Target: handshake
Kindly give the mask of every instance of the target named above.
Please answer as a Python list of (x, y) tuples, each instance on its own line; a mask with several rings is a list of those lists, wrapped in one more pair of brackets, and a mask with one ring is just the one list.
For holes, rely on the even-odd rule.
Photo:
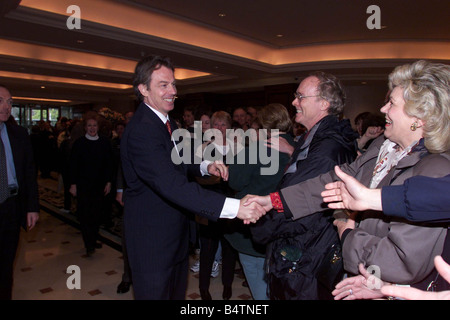
[(245, 197), (240, 200), (240, 204), (238, 213), (236, 218), (243, 220), (244, 224), (256, 223), (259, 219), (262, 216), (272, 209), (272, 205), (271, 200), (269, 195), (265, 196), (246, 195)]

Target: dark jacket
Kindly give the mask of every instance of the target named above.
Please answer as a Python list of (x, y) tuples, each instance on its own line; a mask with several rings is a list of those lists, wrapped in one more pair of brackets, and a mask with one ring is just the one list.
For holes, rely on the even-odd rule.
[[(188, 242), (189, 220), (186, 210), (214, 221), (218, 219), (225, 203), (225, 196), (202, 188), (198, 183), (188, 181), (187, 174), (191, 173), (200, 176), (200, 165), (178, 163), (173, 162), (178, 155), (174, 150), (174, 146), (166, 127), (159, 117), (142, 102), (125, 130), (121, 142), (121, 151), (122, 167), (127, 187), (124, 192), (124, 223), (128, 256), (133, 276), (133, 283), (136, 299), (169, 299), (168, 289), (176, 279), (173, 270), (174, 266), (188, 261)], [(171, 120), (172, 132), (176, 130), (176, 124)], [(183, 278), (183, 282), (188, 280)]]
[[(258, 221), (255, 227), (251, 229), (255, 241), (268, 244), (267, 261), (271, 299), (326, 299), (331, 298), (331, 293), (321, 289), (316, 278), (316, 271), (326, 253), (333, 244), (339, 242), (338, 235), (332, 223), (331, 215), (332, 211), (328, 210), (295, 221), (288, 219), (283, 215), (272, 210)], [(296, 162), (297, 169), (294, 173), (286, 175), (280, 184), (280, 187), (285, 187), (317, 176), (330, 170), (336, 165), (353, 161), (356, 156), (356, 136), (348, 120), (339, 121), (335, 116), (327, 116), (312, 128), (308, 137), (302, 136), (291, 158)]]
[(382, 205), (384, 214), (404, 218), (410, 221), (433, 222), (450, 222), (450, 197), (449, 193), (450, 181), (450, 175), (439, 178), (433, 178), (422, 176), (418, 176), (412, 177), (406, 180), (403, 185), (399, 185), (387, 186), (382, 188)]
[(17, 214), (19, 217), (21, 226), (26, 229), (26, 216), (27, 212), (39, 212), (40, 210), (38, 191), (35, 169), (33, 158), (33, 151), (30, 138), (25, 128), (14, 124), (5, 123), (8, 133), (9, 141), (11, 146), (18, 185), (18, 201), (17, 199), (18, 209)]
[(77, 139), (74, 143), (71, 151), (70, 160), (70, 178), (71, 184), (77, 184), (77, 191), (96, 192), (102, 194), (107, 183), (111, 183), (113, 178), (112, 157), (112, 149), (110, 143), (106, 138), (100, 137), (96, 140), (89, 140), (84, 136)]
[[(271, 163), (263, 164), (260, 157), (256, 163), (250, 161), (250, 152), (255, 152), (261, 157), (261, 152), (265, 152), (270, 159), (272, 159), (272, 149), (269, 147), (263, 147), (267, 150), (259, 150), (262, 142), (255, 142), (254, 146), (247, 147), (241, 152), (245, 152), (245, 159), (244, 163), (239, 163), (239, 156), (236, 156), (234, 163), (229, 166), (229, 183), (230, 187), (236, 190), (236, 198), (240, 199), (248, 194), (255, 195), (265, 195), (276, 190), (278, 184), (284, 173), (286, 166), (289, 162), (289, 155), (285, 153), (279, 153), (277, 170), (274, 174), (268, 175), (261, 174), (261, 169), (270, 167), (275, 164)], [(259, 257), (264, 257), (266, 250), (265, 246), (254, 242), (251, 237), (250, 229), (254, 226), (252, 225), (240, 224), (237, 232), (225, 236), (226, 238), (237, 251), (246, 254)], [(287, 140), (291, 145), (295, 145), (292, 136), (285, 134), (279, 135)]]

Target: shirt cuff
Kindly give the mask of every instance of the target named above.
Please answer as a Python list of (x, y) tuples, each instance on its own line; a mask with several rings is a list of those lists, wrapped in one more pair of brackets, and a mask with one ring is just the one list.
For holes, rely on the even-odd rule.
[(240, 200), (238, 199), (230, 198), (226, 198), (224, 204), (222, 211), (220, 215), (220, 218), (232, 219), (236, 218), (239, 210), (240, 204)]
[(212, 163), (212, 162), (208, 160), (205, 160), (201, 162), (200, 167), (200, 171), (202, 175), (202, 176), (209, 175), (210, 175), (208, 171), (208, 165)]
[(273, 209), (280, 213), (283, 212), (284, 212), (284, 210), (280, 195), (278, 192), (273, 192), (275, 193), (270, 193), (270, 197), (272, 204)]

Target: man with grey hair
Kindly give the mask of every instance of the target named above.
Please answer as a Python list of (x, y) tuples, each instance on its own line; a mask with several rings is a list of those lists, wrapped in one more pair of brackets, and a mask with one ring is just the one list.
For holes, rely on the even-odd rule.
[[(297, 110), (295, 121), (305, 126), (307, 130), (300, 138), (294, 148), (290, 147), (280, 138), (280, 151), (291, 154), (291, 161), (280, 183), (279, 188), (286, 187), (314, 177), (329, 171), (336, 165), (353, 161), (356, 156), (356, 141), (357, 135), (353, 130), (348, 120), (339, 120), (338, 116), (342, 113), (345, 101), (345, 94), (339, 81), (335, 76), (322, 72), (316, 72), (311, 74), (300, 83), (296, 92), (292, 104)], [(256, 226), (252, 228), (252, 233), (255, 240), (264, 244), (268, 244), (268, 282), (271, 299), (332, 299), (331, 290), (320, 283), (316, 272), (325, 255), (332, 245), (339, 242), (338, 236), (333, 226), (330, 211), (325, 212), (293, 221), (273, 210), (258, 221)]]

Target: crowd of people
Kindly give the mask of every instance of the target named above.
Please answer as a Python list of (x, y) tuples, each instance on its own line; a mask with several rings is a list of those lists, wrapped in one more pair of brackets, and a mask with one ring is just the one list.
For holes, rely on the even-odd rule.
[[(134, 114), (124, 115), (124, 120), (108, 124), (97, 112), (88, 112), (78, 122), (62, 118), (52, 131), (45, 122), (32, 128), (30, 135), (35, 161), (42, 178), (48, 178), (51, 170), (57, 170), (64, 183), (64, 210), (71, 210), (74, 197), (87, 255), (91, 255), (102, 245), (97, 241), (99, 225), (107, 221), (113, 205), (118, 206), (123, 217), (124, 278), (117, 292), (127, 292), (132, 284), (135, 299), (185, 299), (187, 272), (199, 272), (199, 289), (202, 300), (211, 300), (209, 289), (211, 276), (215, 277), (220, 264), (222, 268), (223, 300), (231, 299), (236, 263), (241, 266), (254, 300), (304, 300), (404, 298), (427, 297), (425, 291), (440, 291), (433, 298), (448, 298), (449, 283), (450, 239), (448, 235), (448, 186), (450, 170), (450, 138), (448, 134), (450, 122), (450, 66), (422, 61), (397, 67), (389, 76), (389, 93), (380, 114), (365, 112), (355, 118), (353, 127), (348, 119), (342, 119), (346, 100), (345, 90), (337, 76), (323, 72), (313, 72), (299, 83), (292, 102), (296, 112), (293, 118), (285, 105), (275, 103), (264, 106), (238, 107), (232, 110), (218, 110), (204, 105), (186, 107), (179, 119), (170, 113), (175, 107), (176, 91), (173, 65), (169, 58), (149, 55), (137, 64), (133, 81), (136, 94), (141, 103)], [(267, 175), (261, 170), (270, 166), (261, 156), (278, 154), (277, 171)], [(174, 131), (184, 128), (190, 135), (180, 140), (189, 147), (183, 148)], [(198, 260), (188, 268), (188, 256), (194, 252), (198, 252)], [(186, 152), (201, 162), (182, 163)], [(47, 161), (52, 152), (57, 152), (56, 162)], [(2, 96), (2, 110), (8, 108)], [(36, 217), (28, 221), (31, 228)]]

